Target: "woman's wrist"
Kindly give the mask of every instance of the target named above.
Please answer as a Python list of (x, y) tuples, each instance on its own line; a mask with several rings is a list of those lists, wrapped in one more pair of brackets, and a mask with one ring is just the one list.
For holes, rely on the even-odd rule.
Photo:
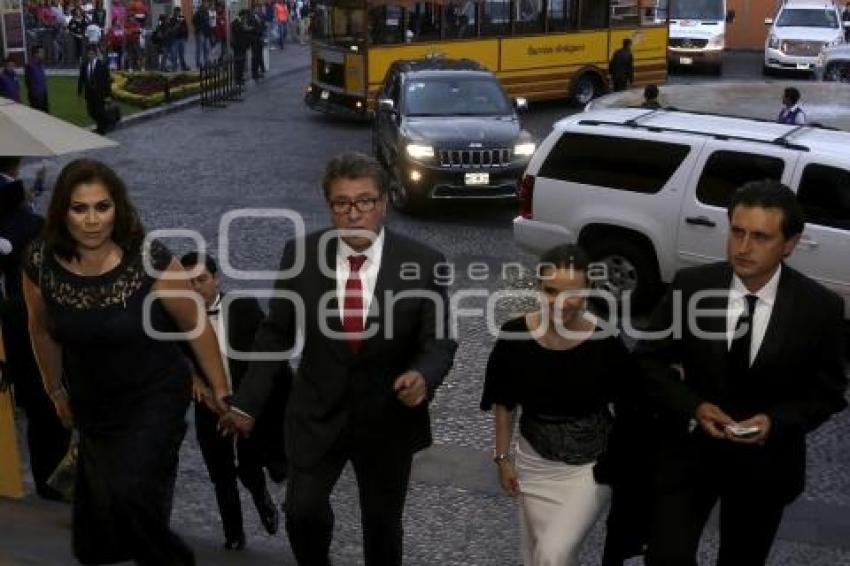
[(64, 386), (60, 384), (60, 385), (54, 387), (49, 389), (47, 393), (49, 398), (54, 401), (58, 400), (58, 399), (67, 397), (67, 392)]
[(494, 451), (493, 460), (498, 466), (505, 462), (511, 463), (510, 456), (508, 452), (504, 452)]

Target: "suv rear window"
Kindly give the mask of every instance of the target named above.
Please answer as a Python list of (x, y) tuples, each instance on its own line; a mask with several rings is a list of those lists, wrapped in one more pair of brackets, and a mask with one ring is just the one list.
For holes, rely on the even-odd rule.
[(708, 158), (698, 184), (696, 194), (699, 201), (705, 204), (726, 208), (734, 192), (742, 185), (748, 182), (769, 179), (780, 181), (784, 167), (784, 161), (779, 158), (750, 153), (727, 151), (716, 151)]
[(566, 181), (652, 195), (659, 192), (678, 168), (690, 151), (689, 145), (587, 134), (565, 133), (555, 144), (541, 168), (539, 176)]

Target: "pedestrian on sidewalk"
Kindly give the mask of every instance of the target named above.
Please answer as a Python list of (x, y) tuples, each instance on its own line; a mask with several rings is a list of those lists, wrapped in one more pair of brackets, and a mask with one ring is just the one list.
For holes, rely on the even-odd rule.
[(263, 48), (264, 48), (264, 39), (266, 35), (266, 22), (264, 16), (264, 8), (261, 0), (254, 0), (253, 10), (251, 12), (251, 42), (250, 46), (251, 54), (251, 67), (252, 79), (256, 81), (263, 78), (265, 74), (265, 68)]
[(78, 96), (84, 96), (89, 116), (93, 119), (96, 125), (96, 133), (105, 134), (112, 126), (105, 110), (106, 99), (111, 98), (111, 80), (108, 65), (98, 55), (97, 46), (89, 45), (87, 49), (87, 60), (80, 65), (77, 89)]
[(274, 8), (275, 12), (275, 23), (277, 27), (279, 44), (280, 49), (283, 50), (285, 46), (285, 42), (287, 35), (287, 30), (289, 19), (289, 10), (284, 0), (275, 0)]
[(155, 54), (156, 63), (158, 70), (165, 71), (169, 70), (168, 62), (170, 54), (170, 49), (172, 41), (172, 31), (168, 17), (164, 14), (160, 14), (158, 20), (157, 24), (151, 36), (151, 41)]
[(82, 11), (79, 7), (73, 8), (72, 17), (68, 25), (68, 31), (73, 39), (74, 47), (74, 64), (78, 64), (84, 59), (86, 43), (86, 34), (88, 23)]
[(37, 45), (32, 48), (30, 60), (25, 67), (25, 83), (27, 87), (29, 102), (31, 107), (42, 111), (49, 114), (48, 89), (47, 78), (44, 67), (44, 47)]
[[(301, 309), (288, 299), (271, 298), (269, 314), (261, 325), (254, 342), (254, 351), (284, 357), (299, 349), (301, 358), (287, 405), (285, 440), (289, 462), (285, 505), (286, 527), (293, 552), (300, 566), (327, 566), (334, 525), (330, 496), (347, 463), (352, 463), (359, 491), (366, 566), (401, 566), (403, 553), (402, 520), (414, 454), (432, 443), (427, 407), (451, 366), (457, 345), (448, 335), (448, 297), (438, 274), (446, 259), (440, 252), (384, 227), (387, 210), (387, 187), (382, 167), (373, 157), (351, 152), (336, 156), (326, 165), (322, 185), (332, 227), (286, 242), (280, 268), (285, 271), (299, 261), (304, 265), (294, 276), (278, 279), (275, 287), (301, 297)], [(224, 430), (250, 434), (286, 361), (252, 361), (230, 408), (219, 424)], [(328, 313), (325, 290), (339, 299)], [(367, 313), (380, 313), (377, 319), (393, 323), (386, 327)], [(334, 327), (329, 333), (320, 330), (326, 322)], [(402, 275), (412, 270), (421, 275), (413, 278)]]
[(10, 54), (4, 61), (4, 67), (0, 75), (0, 96), (17, 102), (21, 102), (20, 93), (20, 85), (16, 70), (16, 61)]
[(126, 27), (125, 32), (126, 36), (127, 58), (126, 66), (128, 70), (133, 71), (141, 70), (142, 64), (142, 35), (143, 31), (135, 18), (128, 18), (126, 22)]
[[(611, 499), (612, 487), (597, 479), (597, 464), (605, 457), (615, 422), (608, 405), (624, 403), (639, 382), (636, 367), (622, 341), (616, 337), (604, 335), (597, 318), (586, 310), (587, 292), (590, 288), (588, 273), (591, 263), (587, 254), (576, 245), (561, 245), (547, 251), (540, 258), (537, 271), (541, 308), (504, 323), (487, 363), (481, 409), (494, 412), (495, 438), (494, 458), (501, 487), (506, 494), (518, 498), (523, 562), (526, 566), (575, 565), (584, 540)], [(510, 455), (515, 416), (519, 406), (522, 410), (514, 461)]]
[(215, 27), (215, 21), (216, 15), (215, 10), (211, 8), (211, 0), (206, 0), (198, 6), (192, 17), (192, 22), (195, 40), (195, 57), (196, 67), (200, 70), (202, 66), (208, 65), (210, 60), (210, 51), (213, 41), (213, 31)]
[(782, 107), (777, 118), (777, 122), (782, 124), (803, 125), (806, 123), (806, 114), (799, 104), (801, 96), (800, 91), (795, 87), (788, 87), (783, 90)]
[[(222, 436), (217, 429), (219, 415), (210, 382), (194, 359), (189, 348), (188, 353), (192, 361), (194, 410), (196, 435), (209, 476), (212, 482), (225, 536), (224, 548), (228, 550), (242, 550), (246, 544), (237, 478), (250, 493), (262, 524), (268, 534), (276, 534), (280, 517), (267, 487), (263, 466), (262, 435), (254, 434), (247, 438), (238, 438), (235, 443), (231, 437)], [(217, 264), (211, 256), (191, 252), (184, 255), (180, 261), (186, 271), (194, 274), (190, 281), (195, 291), (200, 295), (217, 338), (223, 360), (229, 389), (238, 390), (247, 367), (247, 362), (231, 357), (227, 351), (249, 352), (255, 335), (264, 314), (255, 297), (240, 297), (230, 301), (225, 300), (225, 294), (220, 290)], [(275, 409), (276, 419), (263, 425), (282, 429), (284, 411)], [(283, 375), (275, 385), (288, 389), (289, 379)], [(285, 404), (285, 393), (282, 399), (277, 394), (274, 399)]]
[(107, 49), (116, 55), (117, 69), (120, 70), (124, 68), (124, 50), (127, 39), (124, 27), (122, 21), (116, 18), (112, 21), (112, 25), (107, 33), (106, 39)]
[[(106, 164), (81, 158), (68, 164), (60, 173), (53, 191), (43, 236), (33, 241), (26, 256), (23, 282), (33, 346), (45, 387), (64, 426), (79, 430), (79, 455), (73, 507), (72, 546), (75, 558), (86, 565), (132, 560), (139, 564), (186, 566), (195, 565), (194, 553), (169, 527), (179, 451), (186, 429), (185, 415), (191, 400), (191, 373), (177, 343), (152, 337), (151, 327), (163, 332), (173, 327), (195, 336), (188, 342), (212, 385), (215, 406), (222, 408), (228, 389), (214, 331), (204, 318), (199, 316), (184, 269), (161, 242), (148, 240), (122, 180)], [(152, 293), (166, 292), (151, 302)]]
[(631, 51), (632, 41), (629, 37), (622, 40), (622, 47), (616, 50), (612, 57), (609, 67), (613, 89), (615, 92), (624, 90), (630, 87), (634, 80), (634, 67), (633, 56)]
[(253, 32), (251, 28), (253, 17), (248, 9), (243, 8), (238, 14), (231, 24), (231, 41), (234, 54), (235, 80), (238, 85), (244, 84), (245, 78), (245, 71), (247, 51), (249, 48), (253, 39)]
[(178, 68), (188, 72), (189, 68), (185, 60), (185, 45), (188, 38), (188, 25), (180, 7), (174, 7), (169, 23), (169, 27), (171, 36), (171, 41), (169, 49), (172, 66), (175, 72)]
[(217, 59), (218, 61), (222, 61), (228, 54), (228, 46), (227, 29), (228, 25), (226, 8), (223, 2), (216, 2), (213, 7), (215, 12), (215, 37), (220, 49)]

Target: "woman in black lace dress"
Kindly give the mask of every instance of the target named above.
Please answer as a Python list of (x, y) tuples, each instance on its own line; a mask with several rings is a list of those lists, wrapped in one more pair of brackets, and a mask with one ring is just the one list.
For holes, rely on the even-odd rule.
[[(191, 397), (190, 373), (176, 342), (157, 338), (151, 329), (161, 332), (190, 331), (200, 324), (203, 331), (189, 342), (211, 383), (220, 407), (227, 392), (226, 380), (214, 333), (198, 315), (198, 308), (182, 268), (163, 245), (153, 240), (146, 246), (143, 228), (119, 177), (103, 163), (80, 159), (64, 167), (54, 189), (43, 236), (32, 243), (25, 261), (24, 289), (34, 350), (46, 389), (65, 427), (76, 426), (80, 432), (79, 463), (73, 514), (73, 551), (80, 563), (109, 563), (131, 559), (143, 565), (194, 565), (193, 552), (168, 527), (179, 448), (186, 429), (185, 416)], [(182, 291), (184, 296), (152, 296), (157, 291)]]

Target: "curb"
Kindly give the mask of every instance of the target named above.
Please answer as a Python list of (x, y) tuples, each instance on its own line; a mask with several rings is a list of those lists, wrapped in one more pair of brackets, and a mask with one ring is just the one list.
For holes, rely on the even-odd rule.
[[(122, 119), (112, 131), (121, 130), (139, 124), (144, 123), (156, 118), (185, 110), (200, 104), (201, 96), (198, 94), (177, 101), (161, 105), (132, 115)], [(277, 81), (276, 79), (296, 74), (310, 68), (310, 64), (306, 64), (284, 70), (265, 79), (259, 86)], [(94, 126), (89, 129), (93, 130)]]

